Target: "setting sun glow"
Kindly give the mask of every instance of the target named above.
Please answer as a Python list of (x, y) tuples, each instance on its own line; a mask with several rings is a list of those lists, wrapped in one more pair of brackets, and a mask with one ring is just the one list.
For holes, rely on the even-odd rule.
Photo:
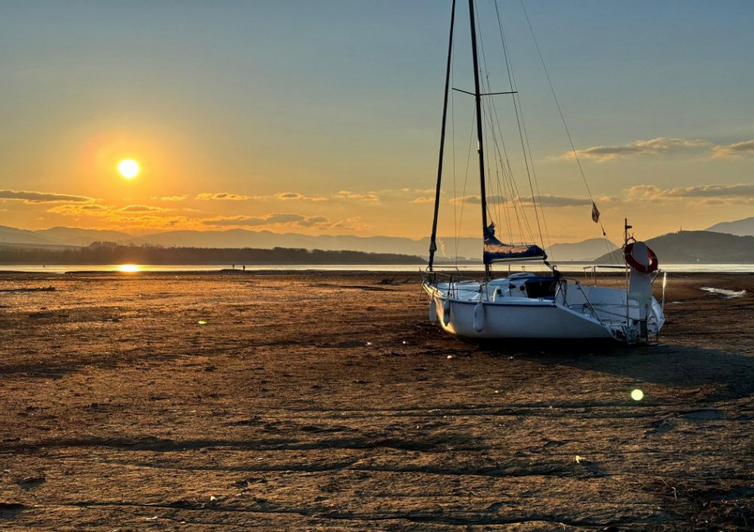
[(134, 264), (123, 264), (119, 266), (118, 271), (125, 273), (132, 273), (139, 272), (140, 270), (139, 266)]
[(118, 171), (124, 178), (128, 179), (132, 179), (137, 176), (140, 170), (138, 163), (132, 159), (124, 159), (119, 162), (118, 167)]

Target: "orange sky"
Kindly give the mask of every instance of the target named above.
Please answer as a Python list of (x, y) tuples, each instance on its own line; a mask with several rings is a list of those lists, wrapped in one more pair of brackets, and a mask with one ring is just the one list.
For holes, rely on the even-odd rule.
[[(448, 8), (436, 2), (374, 4), (359, 1), (324, 3), (316, 9), (304, 1), (276, 5), (248, 2), (183, 6), (85, 2), (69, 7), (54, 2), (0, 5), (0, 31), (5, 41), (0, 67), (7, 82), (0, 108), (5, 124), (0, 136), (0, 224), (27, 229), (67, 226), (118, 230), (135, 234), (181, 229), (212, 230), (239, 228), (313, 234), (391, 235), (418, 238), (429, 236), (438, 141)], [(695, 2), (685, 7), (644, 4), (655, 14), (653, 22), (636, 17), (642, 6), (606, 6), (584, 1), (561, 13), (562, 7), (533, 3), (529, 8), (593, 196), (598, 203), (608, 236), (618, 242), (624, 217), (629, 217), (642, 238), (683, 229), (696, 229), (754, 215), (754, 105), (750, 96), (754, 42), (750, 28), (740, 21), (752, 13), (750, 4), (733, 2), (717, 9)], [(518, 50), (518, 83), (550, 242), (577, 241), (601, 235), (591, 218), (590, 201), (531, 44)], [(457, 156), (448, 156), (440, 233), (480, 234), (473, 164), (467, 171), (470, 117), (457, 99), (451, 137)], [(117, 174), (117, 163), (126, 157), (139, 161), (140, 175), (129, 181)], [(522, 162), (513, 162), (522, 196), (529, 194)], [(510, 38), (526, 37), (511, 14)], [(453, 83), (467, 89), (471, 84), (460, 68)], [(468, 195), (461, 220), (459, 205), (450, 199)], [(641, 42), (628, 48), (625, 42), (639, 34)], [(515, 148), (516, 134), (507, 140)]]

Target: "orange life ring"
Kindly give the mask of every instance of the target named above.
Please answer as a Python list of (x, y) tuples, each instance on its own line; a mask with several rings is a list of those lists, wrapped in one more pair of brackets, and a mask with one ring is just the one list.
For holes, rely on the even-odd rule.
[(647, 246), (646, 248), (648, 253), (649, 265), (645, 265), (641, 264), (634, 258), (632, 254), (634, 243), (628, 243), (624, 249), (624, 257), (626, 262), (634, 269), (643, 273), (651, 273), (657, 270), (659, 266), (659, 262), (657, 257), (653, 250)]

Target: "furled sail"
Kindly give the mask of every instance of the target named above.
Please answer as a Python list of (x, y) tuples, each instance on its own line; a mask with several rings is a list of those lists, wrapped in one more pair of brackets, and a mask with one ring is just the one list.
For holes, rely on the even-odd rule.
[(533, 244), (524, 244), (516, 245), (506, 244), (497, 239), (495, 235), (495, 223), (488, 225), (484, 230), (484, 245), (483, 260), (485, 264), (489, 264), (499, 261), (512, 260), (535, 259), (539, 258), (546, 259), (547, 256), (544, 250), (538, 246)]

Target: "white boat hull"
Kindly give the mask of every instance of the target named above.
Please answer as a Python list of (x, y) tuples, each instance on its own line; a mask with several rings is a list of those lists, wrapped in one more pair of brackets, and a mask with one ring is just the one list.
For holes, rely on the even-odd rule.
[(503, 279), (486, 284), (472, 283), (443, 283), (437, 284), (425, 283), (424, 288), (430, 297), (430, 320), (434, 319), (447, 333), (465, 338), (482, 340), (503, 339), (538, 339), (542, 340), (611, 339), (632, 343), (656, 337), (664, 321), (661, 307), (653, 297), (648, 319), (642, 324), (638, 318), (640, 313), (635, 302), (626, 300), (626, 290), (613, 288), (591, 287), (569, 284), (566, 290), (561, 291), (553, 297), (531, 298), (516, 294), (501, 294), (497, 286), (506, 286), (514, 281)]
[(585, 316), (577, 315), (570, 310), (561, 308), (554, 304), (528, 305), (481, 303), (484, 308), (484, 321), (482, 327), (474, 327), (474, 314), (477, 303), (449, 300), (449, 307), (444, 305), (446, 299), (435, 297), (439, 323), (446, 332), (462, 337), (484, 339), (509, 338), (534, 339), (569, 339), (592, 338), (612, 338), (610, 332), (598, 322)]

